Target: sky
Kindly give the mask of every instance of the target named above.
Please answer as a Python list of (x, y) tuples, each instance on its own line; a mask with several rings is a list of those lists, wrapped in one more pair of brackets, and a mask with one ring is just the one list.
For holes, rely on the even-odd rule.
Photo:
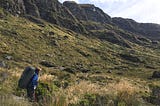
[[(118, 17), (129, 18), (133, 19), (138, 22), (147, 23), (156, 23), (160, 24), (160, 0), (67, 0), (68, 1), (76, 1), (77, 3), (86, 4), (84, 3), (90, 4), (94, 4), (95, 6), (100, 8), (106, 13), (112, 17)], [(58, 0), (62, 3), (66, 0)]]

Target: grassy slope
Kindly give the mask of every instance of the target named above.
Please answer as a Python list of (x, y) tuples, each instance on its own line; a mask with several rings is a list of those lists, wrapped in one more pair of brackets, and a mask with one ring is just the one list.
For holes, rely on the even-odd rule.
[[(106, 41), (101, 41), (96, 38), (87, 37), (87, 35), (80, 35), (66, 29), (60, 28), (58, 26), (50, 25), (49, 23), (43, 22), (43, 25), (39, 25), (29, 21), (27, 19), (15, 17), (8, 15), (1, 19), (0, 20), (0, 60), (3, 60), (8, 65), (9, 69), (1, 68), (0, 71), (2, 73), (6, 72), (9, 76), (4, 83), (1, 83), (1, 93), (4, 94), (4, 92), (8, 94), (17, 94), (16, 84), (20, 74), (24, 67), (28, 65), (36, 65), (40, 66), (40, 61), (45, 60), (54, 63), (58, 67), (62, 66), (67, 67), (74, 69), (77, 69), (77, 64), (82, 64), (83, 68), (92, 70), (88, 74), (78, 73), (75, 75), (60, 71), (56, 68), (48, 68), (41, 66), (44, 70), (41, 79), (42, 82), (47, 83), (54, 81), (60, 81), (59, 83), (61, 84), (66, 81), (70, 85), (67, 89), (63, 90), (68, 94), (72, 94), (68, 97), (68, 101), (75, 103), (77, 100), (77, 98), (81, 98), (81, 94), (83, 95), (87, 93), (97, 93), (99, 87), (103, 89), (99, 91), (99, 94), (108, 90), (112, 89), (113, 85), (117, 85), (117, 88), (112, 92), (117, 91), (119, 84), (126, 85), (122, 83), (125, 79), (129, 87), (136, 87), (136, 89), (142, 89), (147, 92), (150, 92), (147, 89), (149, 84), (154, 84), (158, 85), (159, 81), (150, 81), (146, 79), (151, 76), (151, 73), (159, 68), (159, 62), (160, 58), (158, 49), (154, 50), (153, 49), (141, 46), (131, 43), (132, 49), (126, 48), (110, 43)], [(133, 62), (126, 60), (120, 56), (120, 54), (131, 55), (140, 59), (142, 62)], [(80, 82), (80, 85), (76, 85), (76, 80), (81, 80), (83, 76), (84, 81)], [(6, 56), (11, 56), (14, 57), (10, 60), (5, 59)], [(77, 91), (84, 85), (83, 92)], [(95, 85), (94, 90), (87, 91), (87, 89), (91, 88)], [(112, 74), (105, 73), (109, 70), (113, 70)], [(119, 72), (123, 74), (121, 77), (115, 74)], [(93, 72), (102, 72), (98, 75)], [(151, 66), (154, 68), (146, 68), (146, 66)], [(73, 92), (73, 89), (77, 89), (78, 90)], [(50, 32), (54, 32), (54, 34), (49, 34)], [(108, 84), (109, 82), (110, 86), (106, 86), (105, 84), (109, 85)], [(125, 87), (121, 89), (129, 89)], [(74, 99), (70, 100), (73, 96)], [(109, 81), (111, 77), (112, 81)]]

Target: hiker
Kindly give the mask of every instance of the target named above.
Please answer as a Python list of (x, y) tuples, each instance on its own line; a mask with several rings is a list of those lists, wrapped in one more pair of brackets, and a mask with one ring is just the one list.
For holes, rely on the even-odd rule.
[(26, 90), (27, 88), (27, 95), (30, 101), (36, 101), (35, 92), (36, 87), (37, 88), (38, 83), (38, 79), (39, 71), (42, 69), (38, 68), (35, 68), (35, 71), (33, 77), (32, 77), (27, 85)]
[(22, 89), (27, 89), (27, 95), (30, 101), (36, 101), (35, 94), (35, 90), (38, 84), (38, 78), (39, 72), (41, 69), (37, 67), (35, 67), (29, 66), (25, 68), (18, 82), (18, 87)]

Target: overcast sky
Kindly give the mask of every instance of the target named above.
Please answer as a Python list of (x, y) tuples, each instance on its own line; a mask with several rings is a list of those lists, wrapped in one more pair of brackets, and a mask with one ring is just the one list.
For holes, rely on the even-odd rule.
[[(118, 17), (131, 18), (139, 22), (150, 23), (159, 23), (160, 25), (160, 0), (71, 0), (72, 1), (76, 1), (77, 3), (81, 3), (81, 4), (85, 3), (94, 4), (95, 6), (100, 8), (106, 13), (112, 17)], [(61, 3), (66, 0), (59, 0)], [(70, 0), (67, 0), (68, 1)]]

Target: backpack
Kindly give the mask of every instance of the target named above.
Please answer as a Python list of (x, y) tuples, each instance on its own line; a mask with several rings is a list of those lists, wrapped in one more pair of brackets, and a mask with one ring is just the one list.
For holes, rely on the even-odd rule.
[(35, 72), (35, 67), (34, 67), (29, 66), (25, 68), (18, 82), (18, 87), (24, 89), (26, 89), (28, 84), (29, 84), (29, 83)]

